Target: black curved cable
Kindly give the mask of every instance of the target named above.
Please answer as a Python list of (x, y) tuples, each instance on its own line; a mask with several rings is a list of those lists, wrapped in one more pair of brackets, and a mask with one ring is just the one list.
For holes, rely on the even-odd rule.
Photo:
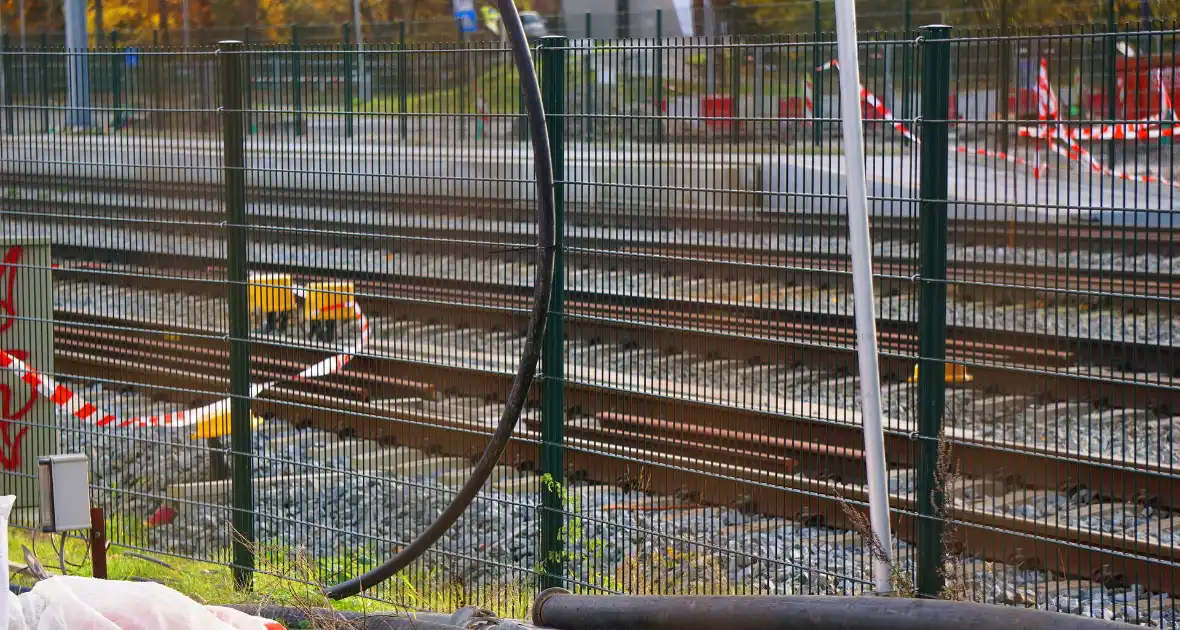
[(521, 84), (531, 132), (538, 202), (537, 266), (532, 305), (526, 340), (502, 416), (481, 458), (475, 466), (470, 477), (440, 516), (414, 540), (389, 560), (362, 575), (324, 590), (324, 595), (333, 600), (349, 597), (382, 583), (419, 558), (456, 522), (479, 492), (499, 460), (519, 419), (535, 374), (548, 312), (554, 262), (555, 226), (555, 206), (553, 188), (553, 172), (541, 93), (524, 30), (513, 0), (497, 0), (502, 23), (508, 35)]

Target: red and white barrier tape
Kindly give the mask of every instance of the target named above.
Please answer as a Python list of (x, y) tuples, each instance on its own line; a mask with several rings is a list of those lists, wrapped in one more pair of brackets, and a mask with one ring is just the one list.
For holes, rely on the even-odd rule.
[[(89, 422), (97, 426), (115, 425), (121, 427), (188, 427), (229, 413), (231, 399), (227, 398), (197, 409), (166, 414), (161, 416), (121, 418), (103, 412), (68, 388), (55, 382), (53, 378), (40, 373), (19, 359), (0, 349), (0, 368), (20, 373), (23, 381), (60, 409), (80, 420)], [(254, 397), (283, 381), (310, 379), (329, 375), (338, 372), (357, 354), (363, 351), (369, 340), (370, 333), (368, 320), (356, 303), (351, 301), (328, 306), (319, 312), (326, 312), (343, 309), (351, 310), (360, 324), (360, 330), (356, 342), (344, 353), (328, 358), (305, 369), (298, 374), (286, 379), (251, 385), (250, 398)]]
[(804, 86), (804, 105), (805, 117), (808, 119), (814, 119), (813, 94), (813, 82), (810, 74), (809, 73), (805, 75)]
[(956, 145), (952, 145), (951, 149), (963, 154), (980, 156), (992, 158), (1028, 167), (1032, 170), (1035, 178), (1040, 178), (1047, 171), (1047, 166), (1039, 163), (1039, 161), (1031, 162), (1024, 158), (1013, 156), (1001, 151), (995, 151), (983, 148), (970, 148)]
[[(1159, 69), (1152, 72), (1152, 83), (1161, 96), (1160, 110), (1158, 114), (1133, 122), (1094, 126), (1069, 126), (1063, 129), (1059, 127), (1056, 132), (1075, 140), (1107, 141), (1114, 140), (1146, 140), (1172, 137), (1176, 131), (1175, 116), (1168, 93), (1163, 84)], [(1042, 58), (1038, 79), (1038, 114), (1041, 120), (1060, 120), (1056, 97), (1049, 84), (1046, 58)], [(1040, 138), (1047, 139), (1047, 135), (1050, 131), (1047, 125), (1043, 124), (1037, 127), (1021, 127), (1016, 131), (1020, 137)], [(1053, 104), (1049, 111), (1043, 111), (1042, 104), (1046, 100)], [(1174, 123), (1170, 125), (1163, 125), (1165, 120)]]
[[(861, 84), (860, 87), (860, 95), (862, 102), (869, 105), (882, 119), (890, 123), (903, 137), (916, 143), (920, 142), (904, 123), (895, 119), (892, 112), (870, 91)], [(825, 71), (831, 69), (839, 70), (839, 61), (834, 59), (817, 67), (817, 71)]]
[[(860, 93), (862, 101), (874, 109), (878, 116), (887, 121), (905, 138), (916, 144), (920, 144), (920, 139), (901, 121), (895, 118), (892, 112), (877, 96), (861, 84)], [(1009, 162), (1015, 164), (1027, 166), (1033, 169), (1034, 176), (1039, 177), (1043, 171), (1043, 166), (1030, 164), (1027, 160), (1001, 152), (980, 148), (970, 148), (952, 145), (952, 149), (959, 153), (982, 156)], [(838, 60), (833, 60), (818, 67), (817, 70), (839, 69)]]
[(860, 87), (860, 94), (862, 101), (872, 107), (877, 114), (882, 119), (888, 122), (905, 138), (915, 143), (920, 143), (919, 140), (905, 124), (895, 118), (890, 110), (870, 91), (862, 85)]
[[(1088, 151), (1078, 144), (1076, 136), (1065, 129), (1060, 119), (1056, 96), (1051, 86), (1048, 75), (1048, 63), (1046, 58), (1042, 58), (1038, 75), (1038, 114), (1041, 124), (1038, 128), (1038, 137), (1044, 138), (1050, 149), (1061, 156), (1089, 167), (1092, 171), (1122, 180), (1144, 183), (1159, 183), (1173, 187), (1180, 187), (1176, 182), (1160, 176), (1140, 175), (1105, 166)], [(1058, 140), (1067, 144), (1068, 152), (1058, 145)], [(1162, 81), (1160, 85), (1162, 91)]]
[[(1127, 181), (1135, 181), (1145, 183), (1160, 183), (1175, 187), (1180, 185), (1164, 177), (1134, 174), (1104, 166), (1085, 149), (1078, 144), (1076, 136), (1062, 129), (1057, 98), (1049, 83), (1047, 65), (1047, 59), (1042, 58), (1038, 79), (1038, 117), (1042, 123), (1034, 130), (1027, 128), (1018, 131), (1026, 137), (1042, 138), (1046, 140), (1050, 150), (1071, 160), (1084, 164), (1094, 171)], [(919, 145), (921, 140), (913, 134), (906, 125), (894, 118), (892, 112), (874, 95), (862, 85), (861, 98), (883, 119), (890, 122), (902, 136)], [(1041, 177), (1047, 167), (1039, 164), (1031, 164), (1025, 159), (986, 149), (973, 149), (957, 146), (951, 146), (956, 152), (984, 156), (1030, 167), (1035, 178)], [(817, 70), (839, 69), (839, 64), (835, 59), (818, 67)], [(1171, 131), (1149, 131), (1143, 137), (1162, 137), (1171, 135)], [(1068, 143), (1068, 151), (1055, 144), (1059, 140)], [(1135, 133), (1142, 133), (1136, 126)]]

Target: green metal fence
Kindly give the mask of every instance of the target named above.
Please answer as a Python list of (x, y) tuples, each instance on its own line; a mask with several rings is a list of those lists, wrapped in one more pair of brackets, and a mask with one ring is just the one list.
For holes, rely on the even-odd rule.
[[(1176, 30), (1106, 33), (1049, 32), (1011, 37), (928, 26), (915, 37), (866, 34), (861, 50), (876, 297), (894, 548), (875, 550), (867, 512), (839, 130), (834, 39), (805, 36), (734, 42), (545, 40), (536, 48), (557, 172), (559, 264), (540, 378), (501, 467), (461, 523), (404, 578), (371, 594), (412, 607), (426, 605), (423, 592), (511, 607), (517, 593), (548, 584), (601, 592), (862, 594), (870, 585), (873, 553), (890, 554), (900, 590), (1174, 626), (1175, 558), (1175, 155), (1172, 143)], [(506, 49), (441, 45), (278, 48), (228, 43), (194, 51), (141, 50), (133, 66), (124, 50), (4, 53), (3, 223), (6, 250), (2, 322), (27, 322), (53, 332), (53, 368), (32, 365), (75, 393), (34, 397), (9, 358), (29, 349), (2, 343), (6, 478), (27, 478), (35, 450), (18, 438), (36, 404), (56, 407), (61, 450), (90, 456), (94, 502), (106, 509), (116, 545), (231, 565), (242, 586), (260, 572), (330, 583), (363, 571), (421, 532), (464, 480), (493, 427), (520, 351), (533, 279), (534, 181), (515, 72)], [(31, 314), (14, 297), (35, 275), (35, 238), (52, 242), (52, 319)], [(29, 90), (16, 90), (21, 63), (35, 69)], [(188, 427), (197, 407), (229, 399)], [(325, 359), (324, 374), (292, 378)]]

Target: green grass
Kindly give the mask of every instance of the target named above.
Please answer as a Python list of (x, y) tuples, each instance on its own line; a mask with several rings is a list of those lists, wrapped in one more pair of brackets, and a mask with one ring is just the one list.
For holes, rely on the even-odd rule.
[[(518, 75), (515, 66), (511, 64), (502, 64), (479, 73), (474, 82), (475, 87), (485, 100), (489, 112), (498, 113), (511, 113), (519, 111)], [(407, 113), (467, 113), (474, 112), (473, 100), (470, 95), (471, 86), (466, 86), (414, 92), (407, 95)], [(400, 111), (397, 96), (381, 96), (359, 105), (359, 111), (389, 113)]]
[[(513, 64), (500, 64), (478, 73), (473, 86), (484, 99), (487, 112), (494, 114), (509, 114), (520, 113), (518, 72)], [(439, 89), (414, 92), (407, 95), (406, 113), (417, 114), (475, 113), (471, 84)], [(627, 80), (615, 86), (593, 86), (594, 99), (602, 99), (604, 95), (645, 94), (650, 96), (655, 93), (653, 78)], [(670, 77), (664, 80), (666, 97), (700, 96), (706, 92), (702, 81)], [(576, 59), (569, 62), (566, 75), (567, 91), (579, 93), (586, 89), (587, 80), (595, 80), (586, 73), (582, 63)], [(398, 98), (394, 96), (381, 96), (357, 105), (357, 111), (387, 113), (399, 112)], [(777, 84), (768, 78), (764, 88), (765, 94), (779, 96), (784, 98), (803, 95), (802, 83)], [(749, 69), (744, 69), (743, 82), (739, 87), (741, 94), (750, 95), (754, 94), (754, 86), (749, 77)], [(728, 90), (732, 87), (725, 83), (721, 89)]]
[[(160, 582), (203, 604), (240, 604), (267, 603), (302, 608), (325, 608), (366, 613), (424, 611), (451, 612), (462, 606), (473, 604), (488, 608), (505, 617), (526, 618), (533, 596), (528, 590), (511, 586), (477, 589), (465, 588), (461, 585), (442, 583), (431, 574), (400, 574), (374, 595), (383, 601), (357, 597), (331, 602), (319, 593), (323, 582), (352, 577), (351, 573), (341, 568), (357, 566), (355, 557), (331, 561), (307, 561), (288, 551), (263, 548), (258, 552), (258, 567), (253, 592), (235, 589), (231, 570), (226, 566), (203, 561), (139, 552), (165, 562), (168, 566), (127, 555), (137, 551), (113, 543), (108, 550), (108, 578), (118, 580), (145, 579)], [(61, 539), (16, 528), (9, 528), (9, 553), (11, 561), (23, 563), (22, 545), (34, 549), (44, 567), (53, 574), (62, 572), (51, 543)], [(71, 538), (65, 543), (68, 574), (90, 576), (92, 569), (85, 541)], [(31, 586), (33, 582), (27, 575), (21, 574), (13, 577), (13, 584)]]

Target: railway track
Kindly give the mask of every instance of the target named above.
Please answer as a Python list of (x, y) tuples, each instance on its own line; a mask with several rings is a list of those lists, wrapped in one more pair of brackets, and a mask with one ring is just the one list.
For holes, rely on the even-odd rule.
[[(740, 505), (762, 515), (848, 528), (841, 500), (864, 500), (860, 425), (855, 406), (855, 339), (838, 223), (756, 211), (652, 215), (641, 238), (625, 229), (609, 237), (588, 228), (597, 220), (634, 226), (622, 210), (598, 209), (571, 213), (568, 295), (567, 462), (574, 476), (615, 484), (620, 459), (642, 471), (644, 489), (662, 496), (686, 496), (692, 505)], [(1000, 562), (1113, 584), (1126, 581), (1174, 591), (1177, 550), (1170, 538), (1180, 500), (1171, 411), (1180, 408), (1180, 385), (1169, 327), (1177, 287), (1171, 267), (1172, 231), (978, 223), (956, 227), (950, 277), (964, 287), (948, 316), (948, 359), (967, 363), (976, 380), (949, 394), (946, 435), (962, 476), (950, 493), (960, 544)], [(371, 350), (343, 374), (320, 382), (285, 384), (257, 406), (266, 413), (385, 445), (404, 444), (465, 458), (480, 450), (491, 427), (473, 410), (507, 391), (514, 334), (522, 327), (531, 267), (488, 255), (530, 242), (528, 223), (502, 220), (519, 207), (467, 205), (451, 200), (385, 221), (259, 212), (251, 269), (292, 273), (298, 281), (351, 278), (367, 311), (406, 335), (452, 330), (448, 341), (422, 345), (378, 333)], [(55, 309), (58, 372), (155, 385), (157, 395), (188, 406), (194, 390), (227, 390), (224, 295), (219, 212), (215, 206), (186, 208), (170, 202), (144, 212), (117, 200), (80, 199), (71, 191), (58, 198), (5, 200), (10, 230), (53, 235), (60, 293), (82, 296), (107, 291), (103, 303), (136, 305), (154, 291), (160, 304), (195, 295), (183, 304), (212, 318), (195, 324), (169, 314), (151, 320), (73, 303)], [(915, 467), (914, 385), (907, 383), (916, 352), (913, 222), (874, 221), (879, 235), (897, 238), (896, 248), (878, 254), (886, 300), (879, 322), (889, 417), (887, 445), (891, 467)], [(297, 338), (255, 340), (252, 375), (257, 380), (292, 374), (328, 349)], [(836, 243), (815, 253), (803, 239), (795, 250), (744, 237), (701, 246), (666, 237), (668, 229), (787, 230)], [(1043, 246), (1049, 237), (1070, 250), (1093, 248), (1095, 256), (1049, 261), (961, 255), (970, 248)], [(628, 375), (658, 357), (664, 366), (712, 366), (714, 379), (746, 379), (743, 386), (677, 385), (677, 378)], [(508, 460), (525, 470), (539, 462), (540, 419), (531, 413), (519, 429)], [(1120, 329), (1161, 328), (1153, 339), (1095, 331), (1088, 312), (1131, 322)], [(913, 537), (916, 501), (912, 491), (894, 493), (899, 535)], [(645, 355), (610, 369), (584, 370), (629, 347)], [(1120, 450), (1104, 433), (1151, 437), (1139, 451)], [(1103, 514), (1129, 514), (1117, 531), (1085, 521)], [(52, 221), (66, 217), (91, 240), (70, 236)], [(324, 196), (323, 203), (336, 212), (359, 198)], [(1100, 426), (1082, 448), (1068, 430)], [(1113, 252), (1131, 262), (1122, 266), (1090, 264)], [(1068, 505), (1057, 513), (1037, 513), (1038, 501)], [(178, 247), (179, 220), (195, 226)], [(446, 207), (447, 218), (418, 219)], [(608, 258), (607, 273), (587, 274)], [(328, 421), (312, 407), (336, 411)], [(130, 187), (102, 194), (136, 194)], [(484, 255), (455, 255), (465, 248)]]
[[(418, 238), (423, 248), (431, 241), (485, 242), (489, 234), (531, 243), (532, 204), (488, 199), (446, 198), (316, 190), (298, 191), (270, 188), (251, 188), (249, 212), (252, 224), (262, 232), (269, 228), (372, 242), (389, 237)], [(8, 174), (1, 199), (7, 216), (53, 215), (75, 219), (115, 219), (219, 225), (225, 220), (222, 189), (217, 186), (113, 179), (101, 181), (66, 177)], [(619, 252), (635, 246), (634, 230), (664, 231), (684, 230), (776, 235), (784, 232), (802, 237), (842, 239), (848, 234), (845, 218), (838, 213), (812, 211), (795, 213), (741, 206), (692, 207), (643, 205), (636, 207), (605, 203), (590, 205), (568, 204), (566, 211), (570, 246), (584, 240), (586, 248)], [(1133, 226), (1093, 226), (1081, 221), (1067, 225), (1049, 220), (1014, 220), (952, 221), (951, 244), (963, 247), (1058, 247), (1065, 250), (1117, 248), (1125, 252), (1150, 252), (1165, 256), (1176, 255), (1179, 235), (1175, 229)], [(920, 238), (914, 218), (874, 217), (871, 227), (875, 242), (896, 241), (915, 243)], [(782, 253), (791, 250), (790, 243), (739, 243), (727, 248), (715, 243), (682, 245), (664, 240), (658, 245), (675, 250), (748, 255), (753, 248)], [(615, 238), (578, 233), (578, 225), (622, 230)], [(846, 247), (806, 250), (806, 254), (832, 258), (848, 256)], [(469, 229), (456, 228), (455, 221), (468, 221), (476, 225)]]
[[(565, 426), (571, 476), (614, 483), (620, 457), (646, 470), (644, 487), (662, 495), (683, 495), (687, 486), (695, 502), (727, 505), (739, 497), (747, 509), (766, 515), (848, 527), (839, 498), (864, 499), (860, 429), (853, 380), (838, 373), (660, 353), (637, 360), (710, 369), (719, 381), (757, 374), (759, 386), (744, 391), (628, 374), (626, 368), (568, 375), (567, 403), (574, 412)], [(966, 525), (967, 548), (1005, 550), (991, 559), (1080, 577), (1171, 585), (1170, 564), (1176, 550), (1158, 538), (1175, 524), (1168, 510), (1180, 497), (1170, 443), (1155, 442), (1156, 454), (1113, 456), (1097, 447), (1083, 451), (1053, 436), (1061, 421), (1079, 426), (1114, 419), (1107, 431), (1118, 431), (1131, 421), (1141, 434), (1170, 435), (1172, 421), (1147, 410), (1105, 409), (1077, 403), (1052, 403), (1032, 396), (994, 395), (972, 387), (952, 391), (947, 434), (962, 475), (953, 517)], [(309, 406), (337, 411), (327, 428), (342, 435), (433, 449), (448, 455), (469, 456), (478, 452), (492, 425), (466, 401), (487, 405), (506, 390), (517, 332), (500, 333), (411, 321), (375, 321), (372, 350), (344, 374), (324, 382), (284, 385), (257, 408), (301, 424), (325, 424)], [(174, 322), (155, 322), (59, 312), (57, 361), (60, 371), (177, 388), (182, 400), (197, 385), (225, 390), (225, 354), (206, 329), (185, 330)], [(1141, 514), (1147, 505), (1158, 511), (1118, 533), (1079, 524), (1065, 509), (1055, 522), (1019, 516), (1010, 509), (1016, 497), (1028, 497), (1030, 504), (1083, 492), (1092, 498), (1076, 511)], [(891, 467), (913, 467), (913, 384), (885, 383)], [(292, 338), (270, 341), (260, 337), (255, 342), (254, 378), (260, 379), (322, 357), (327, 348)], [(526, 469), (538, 463), (539, 419), (533, 413), (520, 428), (508, 460)], [(571, 342), (570, 355), (597, 351), (601, 357), (626, 351)], [(912, 492), (894, 495), (893, 504), (912, 515), (915, 506)], [(203, 336), (204, 340), (159, 341), (164, 331)], [(912, 522), (904, 515), (897, 528), (903, 538), (912, 534)], [(139, 333), (104, 333), (102, 327), (118, 325)], [(780, 390), (769, 383), (796, 383), (804, 389)], [(1115, 558), (1100, 549), (1134, 556)], [(824, 401), (844, 397), (841, 406)]]
[[(987, 356), (1006, 360), (1036, 354), (1051, 364), (1110, 365), (1122, 369), (1176, 374), (1178, 367), (1173, 350), (1168, 296), (1175, 295), (1174, 282), (1126, 280), (1116, 270), (1094, 270), (1085, 274), (1014, 265), (1005, 274), (971, 269), (964, 272), (990, 281), (952, 291), (954, 301), (948, 313), (952, 354), (964, 346), (963, 360)], [(733, 270), (733, 280), (714, 279), (710, 269), (684, 273), (666, 269), (599, 268), (572, 262), (567, 279), (570, 315), (590, 319), (607, 317), (703, 332), (764, 332), (762, 339), (791, 341), (826, 330), (851, 332), (851, 308), (841, 262), (796, 268), (763, 266), (763, 271), (778, 278), (737, 279), (743, 268)], [(327, 276), (358, 281), (361, 294), (390, 298), (402, 308), (433, 301), (500, 308), (519, 307), (528, 296), (531, 265), (518, 254), (493, 259), (327, 246), (256, 243), (252, 248), (252, 270), (290, 273), (303, 280)], [(11, 227), (14, 232), (55, 234), (57, 257), (68, 265), (81, 260), (109, 262), (103, 280), (120, 283), (119, 274), (132, 273), (138, 282), (170, 283), (191, 276), (186, 285), (195, 291), (210, 290), (208, 280), (216, 278), (223, 243), (212, 237), (189, 236), (179, 244), (171, 236), (149, 233), (62, 228), (33, 222)], [(882, 333), (898, 341), (891, 350), (912, 349), (916, 317), (915, 279), (891, 274), (880, 281), (889, 285), (878, 305)], [(1112, 328), (1093, 315), (1100, 312), (1129, 323), (1125, 329)], [(1161, 329), (1156, 338), (1135, 338), (1134, 330)], [(122, 242), (136, 242), (140, 251), (124, 249)], [(341, 270), (325, 272), (328, 261)], [(160, 269), (190, 270), (177, 275)], [(1139, 282), (1154, 283), (1148, 291)], [(1057, 282), (1067, 288), (1045, 287)]]

